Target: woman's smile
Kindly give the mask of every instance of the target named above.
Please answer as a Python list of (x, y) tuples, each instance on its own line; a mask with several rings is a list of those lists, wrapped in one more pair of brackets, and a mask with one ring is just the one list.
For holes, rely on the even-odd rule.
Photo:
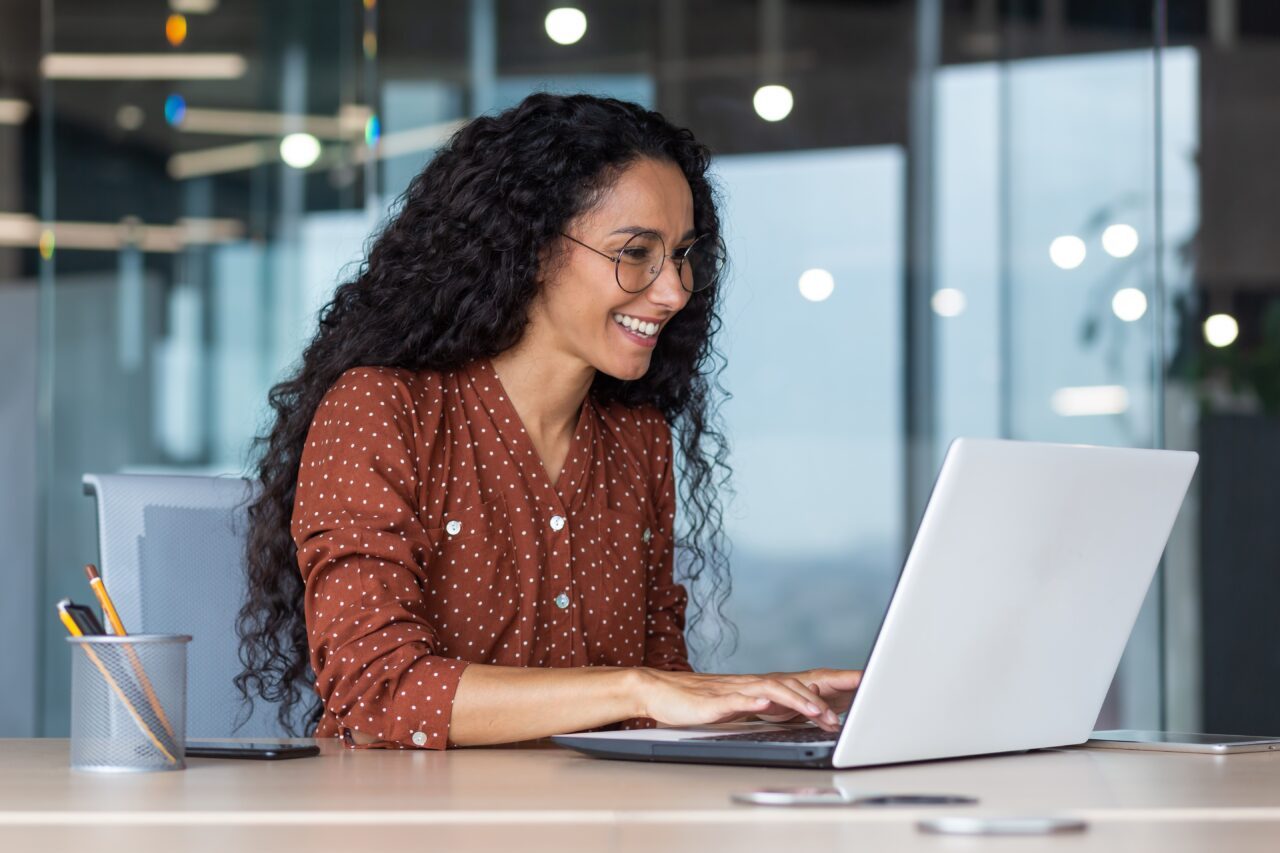
[(612, 323), (627, 339), (636, 344), (650, 349), (656, 345), (657, 336), (662, 324), (655, 321), (645, 321), (634, 316), (615, 312), (612, 316)]

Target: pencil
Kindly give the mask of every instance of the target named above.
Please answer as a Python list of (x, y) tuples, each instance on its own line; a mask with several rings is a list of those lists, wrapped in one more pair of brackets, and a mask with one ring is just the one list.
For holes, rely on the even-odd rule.
[[(142, 719), (120, 686), (108, 671), (92, 648), (86, 644), (82, 644), (83, 650), (101, 673), (140, 728), (171, 764), (178, 761)], [(71, 634), (78, 637), (86, 636), (66, 608), (70, 601), (64, 598), (57, 603), (57, 609), (61, 620)]]
[[(113, 630), (118, 636), (126, 636), (127, 633), (116, 609), (94, 564), (90, 563), (84, 566), (91, 588), (98, 599)], [(171, 739), (176, 741), (173, 728), (167, 718), (133, 646), (126, 645), (125, 650), (136, 673), (149, 702)]]
[(115, 634), (123, 636), (127, 633), (112, 601), (106, 591), (105, 586), (95, 566), (87, 563), (84, 568), (93, 592), (98, 599)]

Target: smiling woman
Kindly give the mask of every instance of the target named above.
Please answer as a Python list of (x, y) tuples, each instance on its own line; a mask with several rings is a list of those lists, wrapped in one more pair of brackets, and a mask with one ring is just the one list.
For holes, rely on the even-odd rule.
[[(250, 508), (249, 595), (238, 622), (246, 668), (236, 682), (244, 694), (278, 701), (284, 726), (304, 693), (315, 692), (307, 727), (355, 746), (434, 748), (515, 741), (607, 725), (695, 724), (760, 715), (773, 720), (802, 715), (833, 729), (857, 676), (844, 670), (730, 676), (692, 673), (685, 642), (686, 587), (673, 574), (677, 542), (689, 556), (683, 577), (708, 593), (692, 612), (722, 604), (728, 588), (716, 488), (727, 481), (726, 444), (716, 429), (709, 366), (724, 257), (706, 147), (657, 113), (614, 99), (536, 94), (506, 112), (476, 119), (457, 132), (407, 188), (402, 207), (377, 239), (357, 278), (338, 287), (295, 374), (270, 392), (276, 423), (259, 441), (260, 496)], [(676, 442), (678, 435), (689, 530), (676, 532)]]

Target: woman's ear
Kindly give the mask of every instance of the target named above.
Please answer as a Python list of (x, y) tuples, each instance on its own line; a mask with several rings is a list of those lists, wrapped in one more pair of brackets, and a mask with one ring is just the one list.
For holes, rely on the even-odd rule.
[(554, 236), (540, 248), (538, 253), (539, 261), (538, 271), (535, 277), (535, 282), (540, 288), (549, 283), (554, 284), (558, 278), (558, 273), (567, 260), (567, 255), (563, 247), (564, 239), (558, 236)]

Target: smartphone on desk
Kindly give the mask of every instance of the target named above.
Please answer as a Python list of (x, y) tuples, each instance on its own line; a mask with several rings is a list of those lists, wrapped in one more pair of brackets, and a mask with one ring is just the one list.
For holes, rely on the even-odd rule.
[(1280, 738), (1232, 735), (1135, 730), (1108, 730), (1104, 731), (1094, 731), (1083, 747), (1226, 754), (1245, 752), (1280, 750)]
[(320, 753), (319, 745), (281, 742), (188, 741), (185, 745), (185, 756), (190, 757), (221, 758), (241, 758), (267, 760), (274, 760), (314, 756)]

